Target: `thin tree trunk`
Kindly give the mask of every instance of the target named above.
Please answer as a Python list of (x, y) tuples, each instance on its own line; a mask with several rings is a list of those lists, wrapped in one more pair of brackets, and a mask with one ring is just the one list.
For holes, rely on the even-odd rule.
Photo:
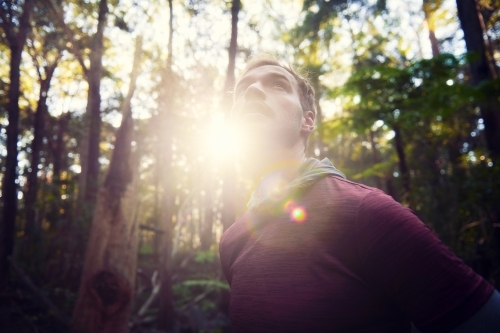
[[(84, 214), (85, 210), (83, 206), (85, 199), (88, 169), (88, 159), (89, 115), (88, 111), (89, 107), (90, 87), (89, 88), (89, 95), (87, 101), (87, 111), (83, 118), (82, 129), (80, 140), (78, 141), (78, 145), (80, 153), (80, 165), (81, 169), (78, 178), (77, 197), (75, 211), (75, 216), (80, 220), (85, 220), (85, 217), (82, 218), (82, 214)], [(59, 24), (63, 29), (67, 38), (70, 42), (70, 45), (72, 52), (78, 61), (85, 76), (88, 82), (89, 70), (86, 65), (81, 51), (74, 37), (74, 33), (64, 20), (64, 13), (59, 6), (54, 0), (49, 0), (49, 3), (55, 14)], [(90, 215), (88, 213), (84, 215)]]
[(425, 21), (428, 29), (429, 39), (429, 40), (431, 44), (431, 48), (433, 57), (437, 57), (440, 53), (439, 48), (439, 43), (436, 37), (435, 32), (435, 28), (432, 22), (432, 15), (434, 11), (433, 12), (432, 5), (432, 1), (430, 0), (423, 0), (423, 10), (425, 17)]
[(431, 43), (431, 48), (433, 56), (434, 57), (438, 56), (440, 54), (439, 47), (439, 43), (436, 37), (435, 32), (434, 30), (430, 30), (429, 28), (429, 39)]
[[(379, 156), (378, 155), (378, 151), (376, 147), (375, 138), (375, 133), (370, 128), (370, 140), (372, 151), (372, 156), (373, 164), (376, 165), (380, 162)], [(382, 181), (380, 177), (378, 176), (374, 176), (375, 178), (376, 184), (379, 189), (382, 189)]]
[(173, 61), (173, 5), (172, 0), (168, 0), (169, 8), (169, 26), (168, 45), (167, 47), (168, 51), (167, 68), (171, 70)]
[[(233, 0), (231, 10), (231, 36), (228, 54), (228, 65), (225, 84), (224, 94), (224, 103), (223, 107), (225, 110), (227, 115), (226, 119), (230, 119), (230, 112), (232, 103), (232, 99), (227, 93), (227, 91), (233, 88), (235, 83), (235, 76), (234, 72), (235, 68), (235, 62), (238, 44), (237, 45), (238, 29), (238, 16), (241, 6), (240, 0)], [(236, 177), (234, 166), (231, 160), (227, 159), (226, 160), (223, 167), (223, 192), (222, 194), (223, 206), (221, 214), (221, 219), (224, 231), (234, 222), (236, 216), (235, 207)]]
[(67, 131), (67, 127), (70, 120), (71, 114), (70, 112), (63, 114), (56, 120), (57, 128), (57, 137), (55, 142), (51, 142), (50, 146), (52, 151), (52, 159), (53, 169), (52, 184), (53, 182), (52, 191), (53, 201), (50, 210), (50, 216), (49, 220), (51, 221), (50, 228), (55, 230), (57, 225), (61, 218), (60, 208), (63, 207), (65, 216), (71, 216), (70, 212), (69, 201), (62, 201), (61, 196), (61, 170), (67, 170), (67, 153), (65, 146), (64, 136)]
[[(490, 44), (483, 38), (486, 33), (483, 18), (480, 9), (479, 4), (477, 0), (457, 0), (457, 4), (458, 14), (467, 48), (468, 52), (472, 52), (479, 56), (476, 60), (470, 63), (473, 85), (477, 86), (486, 81), (496, 78), (496, 67), (488, 57), (487, 50)], [(482, 117), (484, 121), (486, 142), (491, 156), (496, 160), (495, 163), (500, 162), (500, 103), (497, 95), (492, 95), (488, 100), (482, 101), (479, 105)], [(493, 237), (496, 254), (500, 253), (500, 228), (493, 228)], [(500, 207), (493, 207), (491, 222), (497, 222), (500, 218)], [(497, 281), (496, 288), (500, 285)]]
[[(78, 146), (80, 154), (79, 158), (80, 166), (80, 172), (78, 176), (77, 197), (75, 211), (76, 212), (75, 217), (81, 221), (87, 219), (89, 214), (85, 212), (84, 204), (85, 200), (87, 183), (88, 168), (89, 126), (89, 117), (88, 113), (83, 115), (83, 120), (81, 126), (81, 136), (78, 142)], [(85, 214), (85, 217), (81, 216)]]
[(38, 189), (38, 167), (40, 160), (40, 154), (42, 150), (43, 142), (43, 138), (45, 135), (45, 125), (47, 110), (46, 102), (51, 80), (55, 69), (57, 65), (57, 60), (54, 64), (45, 67), (45, 78), (40, 78), (40, 90), (38, 103), (34, 121), (34, 136), (31, 147), (31, 170), (28, 175), (28, 187), (25, 202), (26, 215), (25, 234), (30, 235), (33, 233), (35, 225), (36, 201)]
[[(484, 38), (484, 32), (481, 26), (479, 7), (477, 0), (457, 0), (458, 15), (464, 35), (465, 42), (468, 52), (475, 53), (479, 57), (470, 63), (472, 78), (472, 83), (476, 86), (485, 81), (490, 80), (494, 77), (492, 74), (486, 54), (486, 50)], [(494, 95), (491, 99), (480, 104), (481, 115), (484, 121), (485, 129), (485, 136), (490, 154), (494, 157), (500, 157), (500, 112), (499, 104)]]
[[(161, 210), (160, 215), (161, 229), (165, 231), (159, 235), (160, 239), (160, 251), (159, 255), (160, 275), (161, 284), (159, 294), (160, 309), (159, 322), (159, 328), (168, 332), (172, 332), (175, 318), (171, 277), (171, 264), (170, 260), (171, 256), (173, 231), (174, 226), (172, 221), (173, 211), (173, 203), (171, 175), (169, 171), (162, 180), (163, 185), (163, 193), (161, 203)], [(164, 160), (170, 162), (172, 152), (169, 148), (165, 150), (167, 155)]]
[(102, 59), (104, 48), (104, 31), (107, 21), (107, 17), (108, 9), (107, 0), (101, 0), (99, 4), (99, 9), (97, 31), (93, 39), (92, 51), (90, 55), (90, 66), (87, 79), (89, 86), (88, 102), (86, 112), (89, 117), (88, 156), (88, 170), (84, 195), (85, 205), (91, 215), (95, 204), (98, 186), (100, 166), (99, 162), (100, 152), (101, 123), (102, 123), (100, 106), (101, 104), (100, 87), (101, 79), (103, 74)]
[(73, 316), (71, 332), (76, 333), (124, 333), (129, 331), (128, 322), (135, 286), (138, 238), (137, 233), (137, 223), (133, 220), (135, 204), (134, 178), (131, 166), (131, 145), (134, 128), (130, 104), (139, 70), (139, 64), (142, 45), (139, 38), (137, 45), (128, 94), (122, 106), (123, 116), (121, 125), (116, 135), (115, 146), (107, 175), (98, 196), (96, 213), (93, 220), (90, 237), (87, 247), (85, 262), (77, 300)]
[(204, 199), (202, 205), (199, 205), (202, 207), (204, 220), (200, 228), (200, 249), (203, 251), (208, 251), (212, 245), (213, 239), (213, 223), (214, 217), (213, 192), (214, 190), (213, 177), (210, 173), (204, 183), (205, 193)]
[(406, 161), (406, 156), (404, 151), (404, 147), (401, 132), (398, 125), (394, 125), (393, 128), (395, 135), (394, 139), (395, 141), (395, 146), (399, 162), (399, 169), (401, 174), (402, 180), (403, 192), (403, 201), (410, 204), (410, 177), (409, 172)]
[(490, 71), (490, 76), (494, 79), (498, 77), (497, 72), (497, 67), (495, 63), (494, 54), (494, 50), (491, 44), (491, 40), (487, 32), (486, 24), (480, 7), (479, 2), (476, 1), (476, 7), (478, 15), (479, 22), (483, 33), (483, 39), (485, 47), (486, 53), (486, 57)]
[(316, 115), (315, 122), (318, 134), (316, 143), (315, 147), (319, 149), (319, 153), (318, 157), (324, 153), (324, 129), (322, 125), (323, 123), (323, 112), (320, 104), (321, 92), (321, 87), (319, 79), (319, 67), (316, 67), (312, 73), (312, 79), (311, 79), (315, 93), (315, 101), (314, 101), (316, 109)]
[(34, 4), (34, 0), (25, 0), (23, 8), (23, 12), (19, 20), (19, 25), (18, 32), (15, 34), (11, 16), (7, 20), (5, 13), (2, 13), (2, 27), (8, 41), (11, 53), (10, 64), (10, 71), (9, 76), (10, 80), (7, 109), (9, 123), (6, 130), (7, 138), (6, 146), (7, 152), (5, 167), (2, 184), (3, 218), (0, 226), (0, 290), (6, 289), (9, 282), (10, 263), (8, 259), (12, 254), (14, 245), (15, 229), (15, 225), (17, 213), (17, 161), (18, 153), (17, 144), (19, 132), (19, 116), (20, 78), (20, 68), (22, 52), (26, 41), (28, 32), (31, 28), (30, 21), (30, 16), (33, 10)]
[(100, 141), (101, 123), (100, 106), (101, 102), (100, 89), (100, 82), (103, 74), (102, 59), (104, 51), (104, 33), (107, 23), (108, 5), (107, 0), (100, 0), (97, 27), (97, 32), (91, 37), (90, 68), (86, 67), (82, 53), (74, 39), (74, 33), (64, 21), (64, 14), (57, 4), (53, 0), (49, 0), (50, 5), (56, 14), (59, 23), (63, 28), (68, 39), (71, 43), (71, 48), (75, 56), (79, 62), (86, 77), (88, 84), (88, 96), (86, 110), (83, 125), (83, 131), (81, 139), (79, 143), (80, 149), (80, 160), (81, 170), (78, 183), (78, 195), (76, 211), (76, 215), (85, 221), (90, 219), (93, 214), (98, 186), (100, 165), (99, 164), (100, 151), (99, 147)]
[[(235, 62), (238, 45), (237, 43), (238, 31), (238, 17), (241, 6), (240, 0), (233, 0), (231, 10), (231, 35), (229, 47), (228, 52), (228, 65), (226, 74), (226, 78), (224, 90), (225, 94), (229, 90), (233, 88), (235, 83)], [(229, 100), (229, 104), (232, 104), (230, 95), (226, 94)]]
[(398, 198), (397, 192), (394, 188), (392, 177), (392, 175), (389, 175), (385, 180), (385, 185), (387, 193), (388, 194), (395, 200), (398, 201), (399, 197)]
[(171, 265), (172, 241), (174, 225), (172, 219), (174, 207), (174, 199), (172, 183), (172, 170), (171, 165), (173, 136), (172, 131), (174, 127), (172, 123), (171, 110), (173, 103), (172, 99), (173, 77), (172, 67), (173, 61), (173, 22), (174, 16), (172, 0), (169, 0), (169, 25), (168, 48), (168, 54), (166, 71), (164, 77), (164, 81), (166, 89), (165, 94), (165, 106), (163, 112), (160, 116), (163, 131), (161, 137), (161, 141), (165, 145), (158, 156), (158, 160), (164, 168), (163, 170), (158, 169), (159, 175), (159, 185), (163, 191), (160, 198), (160, 205), (159, 228), (165, 231), (159, 235), (159, 271), (161, 284), (159, 294), (160, 311), (159, 314), (159, 328), (167, 332), (171, 332), (174, 327), (174, 307), (170, 267)]

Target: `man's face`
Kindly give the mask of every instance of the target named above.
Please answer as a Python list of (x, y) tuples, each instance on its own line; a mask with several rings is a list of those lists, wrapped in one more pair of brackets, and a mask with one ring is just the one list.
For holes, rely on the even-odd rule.
[(234, 92), (235, 96), (232, 115), (237, 127), (245, 137), (252, 141), (252, 145), (263, 146), (267, 149), (282, 148), (291, 148), (303, 139), (312, 129), (314, 122), (314, 115), (311, 111), (303, 112), (300, 101), (300, 93), (297, 81), (292, 74), (282, 67), (271, 65), (266, 65), (249, 70), (238, 82)]

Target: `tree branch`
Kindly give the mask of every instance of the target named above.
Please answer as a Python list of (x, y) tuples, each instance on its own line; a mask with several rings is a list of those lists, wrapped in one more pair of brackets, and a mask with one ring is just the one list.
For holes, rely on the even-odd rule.
[[(1, 10), (0, 10), (0, 17), (2, 21), (1, 24), (4, 31), (5, 31), (6, 37), (9, 43), (13, 43), (12, 42), (14, 38), (13, 32), (9, 23), (12, 21), (10, 20), (8, 20), (5, 11)], [(10, 7), (7, 3), (7, 5), (10, 10)], [(12, 18), (12, 16), (9, 17)], [(6, 1), (1, 1), (4, 2)]]
[(158, 273), (156, 270), (153, 274), (151, 279), (151, 283), (153, 287), (151, 294), (146, 301), (141, 307), (137, 314), (138, 319), (139, 318), (143, 317), (146, 313), (146, 312), (158, 295), (160, 289), (161, 283), (158, 279)]
[(80, 49), (75, 41), (73, 32), (70, 28), (64, 21), (64, 16), (62, 11), (56, 3), (52, 0), (45, 0), (48, 1), (51, 7), (55, 13), (57, 18), (70, 42), (73, 53), (77, 59), (81, 66), (85, 76), (88, 76), (88, 72), (89, 70), (86, 66)]
[(28, 53), (30, 54), (33, 61), (40, 81), (42, 81), (43, 77), (42, 73), (41, 73), (40, 69), (42, 66), (38, 60), (39, 54), (34, 45), (33, 41), (35, 38), (34, 36), (32, 41), (31, 39), (31, 42), (29, 38), (28, 37), (26, 45), (27, 43)]
[(23, 12), (19, 20), (19, 30), (16, 36), (16, 41), (17, 45), (22, 45), (25, 43), (27, 36), (28, 32), (31, 30), (30, 17), (32, 11), (34, 6), (34, 0), (25, 0), (25, 2), (23, 8)]
[(136, 89), (137, 79), (140, 73), (141, 69), (141, 61), (143, 40), (142, 36), (137, 36), (136, 38), (134, 55), (132, 69), (130, 75), (130, 82), (127, 95), (122, 105), (122, 112), (123, 118), (128, 117), (131, 112), (131, 101)]

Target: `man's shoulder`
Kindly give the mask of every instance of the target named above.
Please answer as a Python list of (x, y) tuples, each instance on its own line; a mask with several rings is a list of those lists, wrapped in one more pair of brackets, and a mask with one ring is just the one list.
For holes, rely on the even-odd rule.
[[(389, 202), (394, 202), (393, 198), (376, 188), (352, 181), (343, 178), (335, 175), (328, 175), (321, 178), (314, 183), (299, 190), (298, 198), (286, 202), (294, 202), (311, 213), (309, 217), (312, 218), (316, 216), (324, 217), (329, 216), (338, 220), (342, 220), (348, 224), (355, 221), (361, 206), (368, 202), (376, 202), (383, 205)], [(267, 215), (256, 209), (250, 209), (238, 218), (223, 234), (221, 240), (221, 244), (241, 244), (249, 234), (249, 230), (252, 230), (255, 226), (255, 221), (260, 221), (262, 215)]]
[(392, 200), (392, 198), (380, 189), (356, 182), (334, 175), (329, 175), (319, 180), (311, 187), (310, 192), (315, 196), (322, 193), (328, 197), (344, 200), (353, 201), (362, 201), (366, 196), (383, 197)]
[(337, 175), (329, 175), (319, 180), (321, 181), (322, 180), (336, 185), (344, 189), (356, 190), (363, 191), (380, 191), (379, 189), (363, 184), (353, 181), (347, 179), (339, 176)]

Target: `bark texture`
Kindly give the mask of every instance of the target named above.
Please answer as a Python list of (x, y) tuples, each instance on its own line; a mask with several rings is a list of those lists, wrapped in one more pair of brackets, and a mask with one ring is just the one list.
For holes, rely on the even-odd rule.
[[(227, 92), (233, 88), (235, 84), (235, 76), (234, 72), (235, 68), (235, 62), (238, 44), (237, 45), (238, 29), (238, 17), (241, 6), (240, 0), (233, 0), (231, 10), (231, 36), (228, 54), (228, 66), (226, 75), (225, 88), (224, 93), (223, 106), (226, 111), (227, 119), (230, 119), (230, 113), (232, 102), (232, 97)], [(221, 219), (225, 231), (234, 221), (236, 216), (235, 208), (236, 178), (233, 162), (227, 159), (223, 168), (223, 191), (222, 195), (223, 205)]]
[(134, 196), (131, 179), (127, 182), (117, 182), (117, 177), (111, 177), (110, 181), (100, 190), (96, 212), (93, 222), (89, 241), (87, 247), (85, 262), (77, 300), (73, 316), (71, 332), (92, 333), (112, 333), (128, 332), (128, 319), (134, 292), (137, 256), (137, 226), (132, 220), (134, 206)]
[(107, 17), (108, 9), (107, 0), (101, 0), (99, 4), (99, 9), (97, 31), (93, 37), (92, 46), (92, 50), (90, 56), (90, 67), (87, 75), (87, 79), (89, 88), (86, 112), (88, 119), (88, 154), (86, 160), (87, 165), (86, 174), (86, 180), (81, 198), (83, 198), (85, 209), (86, 207), (91, 215), (95, 203), (98, 186), (100, 166), (99, 162), (100, 152), (101, 122), (102, 124), (100, 106), (101, 104), (100, 85), (103, 74), (102, 58), (104, 51), (104, 31), (107, 21)]
[(16, 28), (16, 18), (8, 17), (3, 11), (1, 14), (1, 23), (11, 52), (9, 77), (10, 81), (8, 96), (7, 112), (9, 123), (6, 129), (7, 140), (6, 145), (7, 153), (5, 163), (5, 172), (3, 176), (2, 185), (3, 216), (0, 226), (0, 290), (4, 289), (8, 286), (8, 282), (10, 267), (10, 263), (8, 259), (12, 254), (14, 245), (15, 227), (17, 212), (17, 185), (16, 181), (18, 176), (17, 168), (19, 124), (20, 72), (21, 56), (26, 43), (27, 35), (31, 27), (30, 22), (30, 18), (34, 5), (34, 0), (26, 0), (23, 6), (23, 10), (21, 16), (17, 18), (18, 22), (18, 26)]
[(203, 182), (205, 195), (202, 201), (203, 219), (200, 228), (200, 250), (204, 251), (208, 251), (213, 243), (213, 233), (214, 211), (213, 212), (214, 204), (213, 199), (214, 185), (212, 173), (210, 173)]
[[(68, 221), (72, 220), (71, 215), (71, 206), (69, 201), (61, 199), (61, 187), (64, 183), (61, 179), (61, 171), (68, 169), (68, 162), (65, 136), (68, 131), (69, 123), (71, 119), (71, 113), (67, 112), (67, 113), (62, 114), (57, 118), (50, 118), (50, 123), (53, 128), (57, 128), (57, 135), (56, 139), (49, 140), (49, 147), (52, 155), (53, 171), (52, 181), (54, 186), (52, 188), (52, 196), (57, 199), (51, 205), (48, 218), (51, 222), (50, 227), (54, 230), (64, 219), (67, 227), (68, 225)], [(65, 213), (61, 214), (61, 206), (64, 210)], [(67, 217), (61, 220), (63, 216)]]
[(410, 203), (410, 189), (411, 191), (410, 183), (410, 177), (408, 167), (406, 161), (406, 156), (404, 150), (404, 146), (401, 131), (398, 125), (394, 125), (393, 128), (395, 135), (394, 139), (395, 141), (395, 146), (398, 158), (399, 164), (399, 169), (401, 174), (403, 191), (404, 191), (402, 198), (403, 202)]
[(440, 52), (439, 47), (439, 43), (435, 34), (435, 28), (432, 16), (436, 9), (441, 5), (441, 1), (423, 0), (423, 9), (425, 17), (425, 21), (427, 25), (428, 31), (429, 40), (431, 44), (431, 48), (433, 57), (439, 56)]
[(81, 169), (78, 186), (78, 201), (76, 215), (77, 216), (86, 220), (91, 218), (94, 210), (97, 191), (99, 183), (99, 175), (100, 167), (99, 163), (100, 151), (99, 147), (102, 121), (100, 107), (101, 103), (100, 88), (100, 84), (103, 73), (102, 58), (104, 51), (104, 33), (107, 23), (107, 15), (109, 11), (107, 0), (99, 0), (97, 30), (91, 38), (90, 52), (89, 59), (90, 66), (87, 68), (81, 51), (75, 41), (74, 34), (70, 27), (64, 22), (64, 14), (57, 4), (53, 0), (49, 0), (50, 4), (56, 15), (60, 25), (63, 27), (67, 38), (71, 43), (71, 50), (79, 62), (86, 77), (88, 84), (88, 94), (86, 110), (83, 127), (84, 131), (79, 144), (81, 148), (81, 153), (80, 157)]
[(238, 32), (238, 17), (241, 6), (240, 0), (233, 0), (231, 8), (231, 37), (228, 52), (228, 66), (226, 74), (225, 88), (225, 92), (232, 89), (235, 83), (235, 73), (234, 75), (235, 67), (235, 60), (238, 46), (237, 42)]
[[(372, 157), (373, 165), (377, 165), (380, 161), (379, 155), (378, 153), (378, 149), (376, 148), (375, 135), (374, 131), (370, 129), (369, 133), (372, 153)], [(376, 175), (374, 175), (377, 188), (382, 189), (383, 189), (382, 180), (380, 176)]]
[(174, 74), (172, 70), (173, 58), (173, 24), (174, 16), (172, 0), (169, 0), (169, 25), (168, 48), (168, 55), (166, 67), (163, 79), (164, 94), (163, 105), (163, 111), (159, 116), (161, 129), (160, 141), (164, 144), (157, 157), (163, 167), (158, 169), (158, 187), (162, 189), (159, 198), (159, 206), (158, 227), (164, 232), (157, 234), (158, 240), (159, 255), (158, 260), (160, 280), (159, 300), (160, 306), (159, 323), (159, 328), (167, 332), (172, 332), (174, 325), (174, 307), (170, 267), (171, 261), (173, 228), (174, 228), (172, 217), (174, 213), (172, 178), (172, 170), (171, 166), (172, 158), (172, 145), (174, 124), (172, 123), (173, 119), (171, 115), (174, 94), (173, 89)]
[[(122, 107), (123, 113), (122, 123), (116, 135), (115, 147), (108, 172), (98, 196), (96, 210), (92, 224), (78, 297), (73, 315), (71, 333), (124, 333), (129, 331), (128, 323), (135, 285), (138, 240), (137, 233), (137, 224), (134, 220), (135, 198), (134, 179), (131, 164), (131, 145), (133, 133), (133, 122), (130, 103), (135, 87), (136, 78), (139, 72), (138, 60), (134, 60), (129, 91)], [(135, 59), (140, 59), (140, 42), (138, 44), (139, 52), (136, 52)]]
[[(463, 32), (467, 50), (475, 55), (475, 59), (470, 64), (473, 85), (477, 86), (484, 82), (494, 78), (494, 74), (491, 69), (487, 57), (484, 36), (484, 32), (481, 22), (478, 0), (457, 0), (458, 15)], [(480, 108), (485, 127), (485, 135), (490, 154), (494, 157), (500, 157), (500, 108), (497, 96), (492, 96), (490, 99), (481, 103)]]
[(36, 208), (36, 201), (38, 189), (38, 166), (40, 162), (40, 156), (43, 145), (43, 138), (45, 135), (45, 124), (48, 111), (46, 103), (51, 80), (55, 69), (57, 65), (57, 60), (55, 63), (45, 67), (45, 77), (40, 79), (40, 90), (38, 103), (34, 121), (34, 136), (31, 147), (31, 170), (28, 175), (28, 190), (27, 190), (25, 203), (26, 217), (25, 234), (30, 235), (35, 228)]

